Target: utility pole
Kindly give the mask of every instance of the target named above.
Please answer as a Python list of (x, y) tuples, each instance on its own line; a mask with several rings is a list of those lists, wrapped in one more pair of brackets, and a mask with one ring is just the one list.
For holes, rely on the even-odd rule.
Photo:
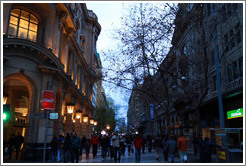
[[(220, 121), (220, 125), (222, 130), (225, 129), (224, 116), (223, 102), (222, 98), (221, 85), (220, 75), (219, 62), (218, 50), (217, 43), (217, 31), (214, 13), (214, 5), (212, 2), (210, 5), (211, 9), (211, 13), (213, 25), (213, 33), (214, 49), (215, 63), (216, 69), (217, 83), (218, 97), (219, 107)], [(223, 133), (222, 138), (222, 146), (223, 146), (225, 150), (227, 146), (226, 143), (226, 133)]]

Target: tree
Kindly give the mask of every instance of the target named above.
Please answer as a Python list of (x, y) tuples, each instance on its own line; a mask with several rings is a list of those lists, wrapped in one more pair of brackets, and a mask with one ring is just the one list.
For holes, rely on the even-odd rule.
[(115, 112), (116, 114), (116, 108), (114, 104), (114, 101), (110, 98), (106, 99), (109, 101), (105, 102), (101, 102), (99, 107), (96, 107), (95, 114), (95, 120), (98, 121), (98, 125), (96, 126), (96, 130), (101, 130), (105, 129), (108, 124), (109, 124), (112, 131), (115, 129), (116, 125)]

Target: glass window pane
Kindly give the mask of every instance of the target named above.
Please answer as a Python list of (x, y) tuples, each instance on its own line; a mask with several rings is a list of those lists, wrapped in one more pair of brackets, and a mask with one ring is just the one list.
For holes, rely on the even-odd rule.
[(31, 13), (30, 17), (30, 21), (36, 24), (38, 24), (38, 22), (37, 18), (33, 15)]
[(20, 19), (20, 24), (18, 25), (24, 28), (28, 29), (28, 26), (29, 22), (22, 19)]
[(30, 23), (30, 25), (29, 29), (33, 31), (37, 32), (37, 25), (35, 24)]
[(11, 11), (11, 15), (13, 15), (17, 17), (19, 17), (20, 13), (20, 9), (14, 9)]
[(21, 10), (21, 18), (24, 19), (29, 20), (29, 13), (25, 12), (26, 11)]
[(17, 26), (11, 24), (9, 25), (9, 29), (8, 33), (11, 37), (15, 37), (16, 35), (17, 30)]
[(18, 36), (20, 38), (26, 39), (27, 37), (27, 29), (21, 28), (20, 26)]
[(10, 23), (16, 25), (18, 24), (18, 18), (17, 18), (13, 16), (11, 16), (10, 19)]
[(29, 34), (28, 37), (29, 35), (28, 39), (35, 42), (36, 41), (37, 33), (30, 31), (29, 30)]

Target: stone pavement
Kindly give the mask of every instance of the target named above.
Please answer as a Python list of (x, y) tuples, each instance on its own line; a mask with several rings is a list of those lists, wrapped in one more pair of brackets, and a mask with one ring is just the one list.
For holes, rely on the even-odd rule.
[[(153, 148), (151, 152), (146, 151), (148, 150), (147, 149), (146, 147), (145, 153), (141, 153), (141, 158), (140, 163), (169, 163), (171, 162), (171, 158), (169, 154), (169, 160), (168, 162), (164, 161), (164, 157), (162, 153), (159, 161), (157, 161), (155, 157), (156, 157), (155, 151)], [(105, 159), (104, 160), (101, 156), (101, 149), (99, 149), (97, 154), (97, 158), (93, 159), (92, 150), (91, 148), (90, 151), (89, 159), (86, 160), (85, 154), (83, 150), (82, 158), (81, 156), (80, 159), (79, 163), (114, 163), (114, 159), (109, 157), (108, 157)], [(198, 154), (195, 158), (192, 148), (188, 148), (187, 153), (188, 159), (188, 163), (199, 163), (199, 156)], [(121, 163), (135, 163), (135, 153), (131, 153), (128, 157), (128, 153), (126, 148), (126, 155), (121, 157)], [(4, 163), (44, 163), (41, 161), (34, 161), (8, 160), (7, 156), (5, 156), (4, 159)], [(181, 163), (180, 160), (179, 154), (177, 153), (176, 152), (175, 159), (175, 163)], [(215, 155), (212, 156), (212, 161), (213, 163), (217, 163), (217, 160)], [(48, 163), (63, 163), (61, 162), (53, 162), (49, 160), (45, 162)]]

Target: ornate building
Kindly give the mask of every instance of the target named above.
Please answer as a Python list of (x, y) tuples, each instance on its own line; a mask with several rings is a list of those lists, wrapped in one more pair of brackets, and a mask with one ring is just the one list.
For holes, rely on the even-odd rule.
[[(6, 142), (12, 133), (21, 132), (25, 138), (24, 149), (21, 157), (36, 160), (40, 159), (43, 150), (38, 150), (38, 147), (43, 147), (45, 142), (49, 143), (52, 137), (62, 135), (76, 131), (79, 137), (85, 136), (90, 139), (92, 126), (89, 122), (93, 114), (95, 107), (92, 103), (92, 87), (100, 78), (102, 73), (97, 71), (101, 66), (100, 60), (96, 51), (96, 44), (101, 28), (96, 15), (91, 11), (87, 9), (86, 4), (82, 3), (3, 3), (3, 31), (4, 35), (3, 42), (3, 93), (7, 100), (6, 104), (10, 106), (9, 112), (10, 116), (5, 123), (3, 133), (3, 141)], [(42, 94), (42, 90), (50, 90), (56, 93), (55, 110), (43, 110), (41, 106)], [(52, 113), (58, 113), (58, 119), (53, 120), (44, 118), (47, 112)]]

